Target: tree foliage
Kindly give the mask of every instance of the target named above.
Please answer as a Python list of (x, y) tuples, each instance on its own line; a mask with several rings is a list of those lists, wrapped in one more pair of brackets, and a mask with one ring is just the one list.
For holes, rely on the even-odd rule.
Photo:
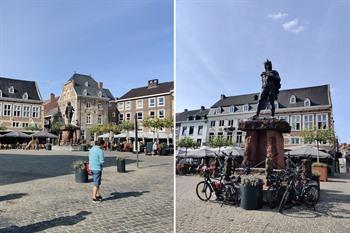
[(39, 127), (38, 126), (33, 124), (30, 124), (26, 127), (24, 127), (25, 130), (30, 131), (40, 131), (43, 129)]
[[(170, 129), (173, 128), (173, 121), (174, 120), (165, 118), (163, 119), (153, 117), (149, 117), (145, 119), (144, 119), (142, 123), (144, 127), (146, 127), (150, 129), (153, 133), (157, 133), (157, 138), (159, 141), (159, 136), (158, 134), (159, 130), (163, 129), (164, 128)], [(154, 137), (153, 140), (154, 142)]]
[(181, 138), (177, 144), (177, 146), (181, 148), (185, 148), (185, 156), (187, 156), (187, 152), (188, 148), (194, 148), (198, 147), (198, 145), (192, 138), (188, 137), (184, 137), (182, 138)]
[(226, 139), (223, 137), (215, 137), (210, 140), (209, 141), (209, 146), (215, 148), (219, 148), (219, 153), (221, 148), (221, 147), (228, 146), (234, 146), (235, 143)]

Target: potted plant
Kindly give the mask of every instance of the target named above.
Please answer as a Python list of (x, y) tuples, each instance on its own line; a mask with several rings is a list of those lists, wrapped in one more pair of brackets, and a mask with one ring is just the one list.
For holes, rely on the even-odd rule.
[(240, 207), (247, 210), (254, 210), (262, 208), (263, 192), (263, 180), (256, 177), (252, 175), (243, 175), (241, 178), (241, 184), (240, 188), (241, 196), (241, 200)]
[(126, 169), (125, 168), (126, 161), (126, 157), (121, 156), (117, 156), (116, 158), (117, 162), (117, 172), (124, 173), (125, 173)]
[(312, 173), (318, 173), (319, 175), (319, 180), (322, 181), (327, 181), (328, 176), (327, 171), (327, 164), (323, 163), (322, 163), (316, 162), (318, 163), (313, 163), (312, 166)]
[(73, 162), (73, 167), (75, 170), (75, 181), (79, 183), (87, 183), (88, 181), (88, 174), (86, 169), (85, 162), (81, 160), (78, 160)]
[(168, 147), (166, 143), (161, 143), (160, 146), (160, 155), (168, 155)]

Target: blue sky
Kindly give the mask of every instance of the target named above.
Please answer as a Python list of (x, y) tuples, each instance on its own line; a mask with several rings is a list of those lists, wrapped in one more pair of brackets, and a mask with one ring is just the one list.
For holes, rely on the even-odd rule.
[(148, 80), (157, 78), (161, 81), (168, 81), (173, 80), (173, 0), (141, 0), (79, 1), (75, 0), (57, 1), (31, 0), (24, 1), (0, 0), (0, 76), (19, 79), (34, 80), (38, 82), (43, 98), (47, 99), (50, 92), (60, 94), (62, 86), (74, 73), (90, 74), (98, 81), (104, 82), (104, 86), (112, 91), (113, 95), (117, 97), (122, 95), (131, 88), (145, 86)]
[(273, 68), (279, 72), (282, 80), (282, 89), (294, 88), (327, 84), (331, 85), (336, 132), (340, 140), (350, 142), (350, 110), (348, 101), (350, 89), (350, 79), (349, 75), (350, 61), (350, 0), (320, 1), (255, 1), (251, 0), (243, 1), (234, 0), (230, 1), (190, 1), (178, 0), (176, 11), (176, 89), (177, 113), (186, 108), (191, 109), (197, 109), (202, 105), (209, 107), (219, 99), (220, 94), (235, 95), (260, 91), (260, 74), (263, 70), (263, 63), (268, 57), (273, 63)]

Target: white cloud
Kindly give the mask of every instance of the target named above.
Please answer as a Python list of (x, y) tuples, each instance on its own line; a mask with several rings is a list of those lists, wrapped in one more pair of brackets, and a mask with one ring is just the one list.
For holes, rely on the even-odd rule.
[(275, 14), (271, 14), (267, 15), (267, 17), (272, 19), (275, 20), (289, 16), (288, 15), (288, 13), (277, 12), (279, 13)]
[(295, 19), (285, 23), (282, 25), (285, 31), (293, 32), (293, 33), (297, 34), (305, 30), (305, 27), (299, 24), (299, 20), (297, 18)]

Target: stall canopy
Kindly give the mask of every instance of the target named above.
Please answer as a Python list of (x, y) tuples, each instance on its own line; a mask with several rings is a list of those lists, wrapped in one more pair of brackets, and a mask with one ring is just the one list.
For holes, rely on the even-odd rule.
[[(316, 148), (312, 146), (307, 146), (309, 145), (301, 147), (300, 147), (296, 149), (292, 149), (292, 150), (285, 153), (286, 156), (299, 157), (306, 157), (310, 156), (313, 158), (317, 158), (318, 154), (317, 148)], [(320, 158), (327, 158), (331, 157), (330, 154), (326, 153), (322, 151), (319, 151), (319, 154)]]
[[(140, 132), (139, 131), (138, 136), (139, 139), (144, 138), (150, 139), (155, 138), (157, 138), (157, 134), (156, 133), (154, 134), (150, 132)], [(163, 132), (160, 132), (159, 135), (159, 139), (163, 139), (172, 138), (172, 134), (168, 134)], [(127, 134), (125, 133), (122, 133), (114, 135), (114, 138), (126, 138), (127, 136)], [(131, 138), (135, 138), (135, 132), (133, 131), (131, 132), (129, 132), (128, 137)]]
[(39, 132), (37, 132), (30, 135), (30, 137), (39, 138), (50, 138), (57, 139), (58, 137), (59, 136), (43, 131)]
[(1, 136), (3, 138), (31, 138), (31, 136), (22, 132), (13, 131), (8, 133), (7, 133)]

